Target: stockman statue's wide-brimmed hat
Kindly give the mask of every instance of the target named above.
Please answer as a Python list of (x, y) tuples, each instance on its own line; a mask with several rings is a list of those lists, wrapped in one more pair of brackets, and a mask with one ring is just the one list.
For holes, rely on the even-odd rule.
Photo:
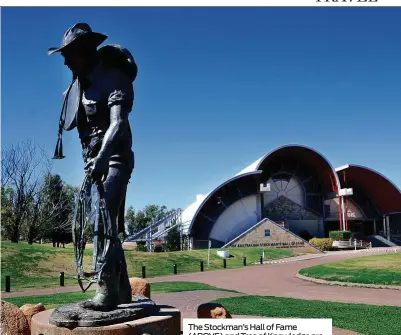
[(97, 32), (93, 32), (90, 26), (86, 23), (77, 23), (68, 29), (65, 33), (62, 40), (61, 46), (48, 49), (48, 56), (56, 52), (60, 52), (68, 46), (79, 39), (85, 38), (92, 43), (94, 43), (96, 47), (105, 41), (108, 37), (108, 36)]

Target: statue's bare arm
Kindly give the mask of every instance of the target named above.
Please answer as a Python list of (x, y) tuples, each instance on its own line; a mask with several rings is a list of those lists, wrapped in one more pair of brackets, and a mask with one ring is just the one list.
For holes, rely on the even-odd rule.
[(112, 73), (112, 77), (115, 83), (114, 87), (109, 96), (108, 101), (108, 105), (110, 112), (110, 124), (104, 136), (100, 150), (96, 158), (89, 164), (92, 168), (92, 177), (96, 180), (101, 180), (108, 173), (109, 161), (119, 140), (124, 137), (129, 127), (128, 116), (131, 110), (133, 102), (133, 88), (132, 83), (129, 78), (120, 72), (117, 71)]
[(122, 138), (127, 131), (128, 127), (128, 109), (121, 105), (115, 105), (110, 108), (110, 125), (106, 132), (103, 139), (101, 148), (96, 158), (89, 163), (89, 165), (92, 169), (92, 178), (99, 181), (106, 177), (108, 172), (110, 158), (118, 141)]
[(123, 137), (126, 132), (128, 128), (128, 112), (126, 108), (120, 105), (115, 105), (110, 108), (110, 125), (103, 139), (101, 148), (98, 155), (98, 159), (109, 161), (117, 141)]

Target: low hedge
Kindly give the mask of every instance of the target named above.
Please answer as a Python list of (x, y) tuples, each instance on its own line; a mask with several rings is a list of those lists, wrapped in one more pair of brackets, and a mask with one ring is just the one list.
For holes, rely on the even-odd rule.
[(351, 231), (330, 231), (329, 233), (329, 237), (334, 240), (336, 241), (349, 240), (352, 236), (353, 235)]
[(313, 238), (308, 242), (320, 249), (324, 251), (333, 249), (332, 248), (332, 245), (334, 241), (332, 238)]

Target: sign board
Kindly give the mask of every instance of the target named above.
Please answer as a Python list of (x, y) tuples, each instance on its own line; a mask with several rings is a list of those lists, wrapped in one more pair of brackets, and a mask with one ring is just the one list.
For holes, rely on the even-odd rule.
[(260, 186), (260, 192), (267, 192), (271, 191), (270, 183), (261, 183)]
[(340, 189), (339, 192), (339, 196), (348, 196), (353, 195), (353, 189), (351, 188), (346, 188), (344, 189)]
[(264, 247), (285, 248), (298, 248), (305, 247), (305, 242), (301, 241), (292, 241), (288, 242), (275, 242), (255, 243), (240, 243), (231, 245), (230, 247), (234, 248), (251, 247)]

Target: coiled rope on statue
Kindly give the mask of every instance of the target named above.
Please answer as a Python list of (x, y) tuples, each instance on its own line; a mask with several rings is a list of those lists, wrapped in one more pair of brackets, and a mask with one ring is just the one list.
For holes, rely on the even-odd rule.
[[(83, 292), (87, 291), (92, 284), (99, 282), (104, 267), (109, 257), (111, 250), (111, 246), (114, 240), (111, 218), (104, 197), (104, 188), (102, 182), (94, 183), (90, 176), (90, 171), (87, 171), (80, 190), (76, 205), (72, 227), (75, 262), (77, 274), (77, 279), (81, 289)], [(87, 234), (90, 232), (93, 237), (93, 256), (92, 271), (85, 271), (83, 263), (85, 249), (88, 239)], [(89, 284), (84, 289), (84, 281)]]

